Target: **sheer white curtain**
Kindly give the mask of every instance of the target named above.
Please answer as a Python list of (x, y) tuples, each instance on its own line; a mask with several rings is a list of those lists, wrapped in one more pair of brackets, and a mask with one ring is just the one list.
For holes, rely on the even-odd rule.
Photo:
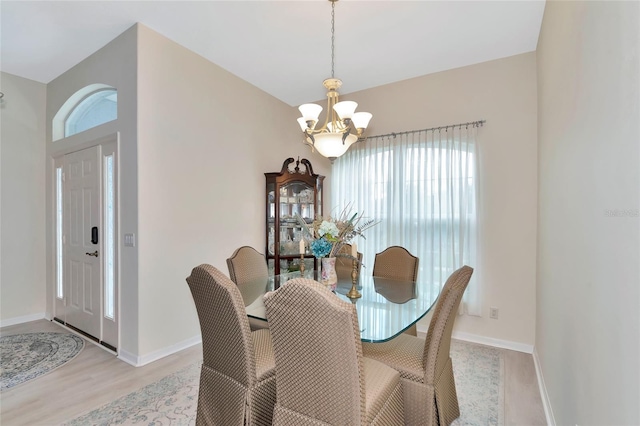
[[(348, 152), (334, 162), (331, 179), (332, 215), (351, 203), (353, 210), (381, 223), (365, 232), (366, 239), (357, 238), (358, 250), (363, 253), (364, 273), (371, 275), (375, 254), (392, 245), (402, 246), (419, 258), (419, 277), (442, 285), (453, 271), (465, 264), (477, 269), (477, 162), (476, 125), (472, 124), (369, 138), (365, 143), (354, 144)], [(461, 309), (472, 315), (481, 315), (477, 275), (475, 273), (465, 293)]]

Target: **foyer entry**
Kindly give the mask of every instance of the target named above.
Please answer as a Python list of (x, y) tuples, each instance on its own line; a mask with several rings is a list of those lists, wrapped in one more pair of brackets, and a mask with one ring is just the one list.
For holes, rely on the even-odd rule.
[(116, 194), (117, 185), (116, 136), (96, 141), (95, 145), (54, 158), (56, 263), (54, 319), (76, 330), (117, 353), (118, 342), (118, 298), (116, 250), (117, 223)]

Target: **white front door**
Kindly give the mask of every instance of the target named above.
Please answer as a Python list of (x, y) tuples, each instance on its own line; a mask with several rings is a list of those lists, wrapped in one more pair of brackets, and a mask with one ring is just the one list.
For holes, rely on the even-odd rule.
[(102, 280), (100, 252), (101, 245), (100, 237), (103, 229), (101, 217), (101, 200), (100, 145), (65, 155), (64, 168), (64, 207), (63, 216), (65, 220), (64, 238), (66, 242), (63, 253), (67, 292), (66, 323), (83, 331), (98, 339), (101, 337), (101, 298)]
[(54, 158), (55, 252), (54, 317), (57, 321), (77, 329), (113, 351), (117, 351), (119, 336), (118, 271), (118, 205), (117, 134), (94, 141), (97, 145)]

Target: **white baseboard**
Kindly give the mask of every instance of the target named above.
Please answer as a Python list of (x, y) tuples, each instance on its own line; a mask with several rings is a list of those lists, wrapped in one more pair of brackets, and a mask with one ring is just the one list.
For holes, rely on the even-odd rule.
[(465, 341), (511, 350), (522, 352), (530, 354), (533, 353), (533, 345), (529, 345), (517, 342), (510, 341), (482, 336), (473, 334), (453, 331), (452, 338)]
[[(502, 340), (469, 333), (459, 332), (454, 331), (451, 338), (459, 340), (491, 346), (506, 349), (532, 354), (533, 352), (533, 345), (529, 345), (517, 342)], [(417, 328), (417, 332), (426, 335), (429, 323), (422, 325), (418, 324)]]
[(546, 388), (537, 351), (538, 350), (534, 350), (533, 354), (533, 358), (541, 397), (544, 410), (547, 423), (550, 426), (555, 426), (556, 424), (555, 420)]
[(117, 358), (135, 367), (139, 366), (138, 362), (138, 358), (137, 356), (126, 351), (122, 349), (119, 349)]
[(118, 358), (127, 363), (133, 366), (138, 367), (142, 366), (180, 351), (200, 343), (202, 342), (201, 334), (164, 348), (155, 351), (145, 355), (138, 356), (121, 349), (118, 352)]
[(0, 321), (0, 327), (6, 327), (18, 324), (34, 321), (47, 318), (46, 317), (44, 312), (39, 313), (18, 317), (11, 318)]

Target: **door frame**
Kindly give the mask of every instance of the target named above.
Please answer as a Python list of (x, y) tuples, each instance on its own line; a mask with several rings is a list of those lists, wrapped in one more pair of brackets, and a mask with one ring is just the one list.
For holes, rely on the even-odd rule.
[[(120, 191), (119, 131), (105, 136), (58, 150), (50, 154), (51, 174), (50, 198), (51, 202), (51, 223), (52, 249), (51, 266), (53, 273), (48, 285), (51, 291), (51, 317), (66, 326), (86, 336), (91, 337), (81, 331), (66, 324), (57, 317), (57, 289), (58, 271), (57, 220), (57, 199), (56, 194), (57, 188), (56, 169), (64, 164), (65, 155), (89, 148), (100, 146), (99, 158), (100, 185), (100, 213), (102, 228), (105, 228), (105, 184), (104, 161), (107, 156), (113, 156), (113, 199), (114, 207), (113, 253), (114, 307), (114, 319), (105, 318), (104, 312), (105, 304), (104, 286), (107, 268), (101, 265), (100, 313), (101, 317), (100, 335), (91, 340), (103, 347), (117, 354), (121, 339), (120, 296), (121, 292), (120, 285), (121, 280), (120, 265), (120, 239), (119, 235), (120, 211), (119, 197)], [(103, 253), (105, 239), (101, 237), (100, 249)], [(106, 229), (101, 229), (101, 235), (106, 236)], [(55, 143), (62, 142), (64, 139), (54, 142)], [(63, 275), (63, 282), (66, 280)], [(66, 311), (61, 314), (66, 315)]]

